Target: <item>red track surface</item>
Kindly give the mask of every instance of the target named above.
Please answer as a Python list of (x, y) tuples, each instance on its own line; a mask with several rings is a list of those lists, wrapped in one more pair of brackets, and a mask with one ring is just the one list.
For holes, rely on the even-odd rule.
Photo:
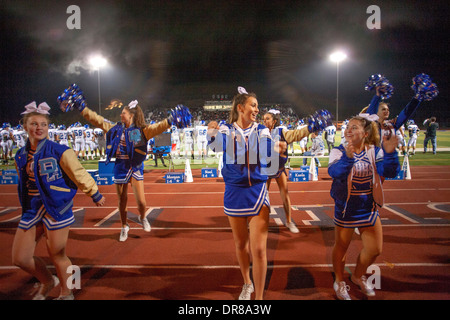
[[(77, 300), (92, 299), (237, 299), (243, 284), (235, 254), (231, 231), (222, 207), (224, 186), (222, 179), (200, 178), (200, 170), (193, 170), (194, 183), (164, 184), (164, 170), (156, 170), (145, 175), (146, 197), (152, 231), (146, 234), (137, 222), (136, 205), (133, 194), (129, 195), (129, 223), (131, 228), (128, 240), (122, 243), (118, 241), (120, 225), (114, 186), (99, 186), (107, 200), (106, 207), (96, 208), (89, 198), (80, 193), (75, 197), (76, 223), (72, 226), (67, 251), (72, 263), (81, 268), (81, 290), (74, 291)], [(384, 227), (384, 248), (376, 263), (381, 272), (381, 287), (373, 299), (381, 300), (404, 299), (449, 299), (450, 242), (450, 169), (442, 167), (412, 167), (412, 180), (386, 181), (384, 185), (386, 206), (380, 210)], [(311, 299), (334, 300), (331, 252), (334, 240), (333, 221), (333, 203), (329, 193), (331, 181), (324, 168), (320, 168), (318, 182), (289, 182), (289, 190), (293, 209), (293, 218), (300, 230), (300, 234), (292, 234), (282, 224), (284, 213), (276, 182), (272, 182), (270, 197), (272, 208), (268, 246), (268, 268), (265, 299), (282, 300)], [(2, 196), (0, 203), (0, 299), (30, 299), (28, 293), (36, 280), (23, 271), (11, 265), (11, 250), (14, 234), (21, 211), (15, 186), (2, 185), (0, 189)], [(359, 236), (355, 234), (347, 259), (348, 270), (352, 272), (361, 246)], [(348, 281), (352, 298), (365, 299), (358, 289)], [(37, 256), (47, 257), (45, 244), (42, 240), (37, 249)], [(50, 298), (58, 295), (58, 289), (53, 289)]]

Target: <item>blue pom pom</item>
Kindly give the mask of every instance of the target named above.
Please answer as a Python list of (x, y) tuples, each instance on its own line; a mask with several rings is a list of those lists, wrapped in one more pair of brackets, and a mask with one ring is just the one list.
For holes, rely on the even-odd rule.
[(191, 125), (192, 116), (189, 110), (186, 106), (182, 105), (177, 105), (174, 109), (170, 110), (169, 115), (169, 117), (171, 124), (176, 126), (179, 128), (183, 128), (187, 127)]
[(314, 114), (309, 116), (307, 120), (309, 133), (310, 132), (321, 131), (326, 128), (326, 127), (332, 123), (332, 117), (331, 113), (327, 110), (323, 109), (323, 110), (316, 111)]
[(87, 106), (86, 101), (80, 88), (75, 84), (73, 84), (66, 89), (64, 91), (57, 99), (61, 109), (65, 112), (71, 111), (76, 107), (80, 112)]
[(375, 74), (371, 76), (370, 76), (368, 80), (366, 81), (365, 88), (366, 91), (371, 91), (375, 89), (377, 88), (375, 87), (384, 87), (384, 88), (381, 92), (381, 97), (383, 100), (388, 99), (392, 97), (394, 91), (394, 87), (390, 84), (388, 79), (382, 75), (380, 74)]
[(436, 84), (432, 82), (432, 79), (427, 74), (421, 73), (423, 74), (416, 75), (412, 80), (413, 83), (411, 87), (415, 93), (414, 99), (415, 98), (420, 101), (431, 101), (437, 96), (439, 92)]

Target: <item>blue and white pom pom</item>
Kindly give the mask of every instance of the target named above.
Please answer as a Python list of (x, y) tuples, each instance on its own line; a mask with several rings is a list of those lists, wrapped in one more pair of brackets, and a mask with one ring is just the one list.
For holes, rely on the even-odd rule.
[(308, 128), (309, 132), (314, 132), (323, 130), (332, 123), (332, 116), (331, 114), (328, 110), (324, 109), (322, 110), (317, 111), (312, 115), (311, 115), (307, 118)]
[(182, 105), (177, 105), (175, 108), (169, 111), (169, 115), (168, 120), (170, 124), (175, 126), (178, 128), (183, 128), (187, 127), (191, 125), (192, 116), (189, 110), (186, 106)]
[(414, 99), (415, 98), (420, 101), (431, 101), (437, 96), (439, 92), (437, 87), (435, 83), (433, 83), (431, 78), (427, 74), (421, 73), (423, 74), (416, 75), (412, 80), (413, 83), (411, 87), (415, 93)]
[(369, 77), (365, 84), (365, 90), (367, 91), (371, 91), (376, 89), (376, 87), (384, 87), (384, 88), (381, 92), (381, 98), (384, 100), (388, 99), (392, 97), (394, 91), (394, 87), (390, 84), (388, 79), (384, 76), (380, 74), (374, 74)]
[(79, 110), (80, 112), (87, 106), (85, 96), (84, 98), (83, 93), (77, 84), (73, 84), (66, 89), (64, 91), (57, 99), (61, 109), (65, 112), (71, 111), (75, 108)]

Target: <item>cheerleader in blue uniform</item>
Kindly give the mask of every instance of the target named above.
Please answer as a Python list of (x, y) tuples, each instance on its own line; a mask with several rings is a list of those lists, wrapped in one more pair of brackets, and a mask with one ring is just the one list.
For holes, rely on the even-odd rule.
[(114, 180), (119, 200), (119, 209), (122, 227), (119, 240), (123, 242), (128, 238), (129, 227), (127, 221), (128, 182), (132, 187), (135, 196), (139, 213), (139, 220), (142, 224), (144, 231), (150, 232), (151, 227), (146, 217), (146, 204), (143, 179), (144, 161), (147, 155), (147, 148), (148, 140), (162, 133), (173, 125), (183, 127), (189, 124), (191, 116), (188, 109), (183, 106), (179, 106), (172, 111), (166, 119), (155, 124), (146, 125), (143, 112), (139, 105), (137, 100), (130, 102), (121, 112), (121, 122), (113, 124), (87, 107), (82, 91), (74, 84), (64, 91), (58, 99), (61, 109), (66, 112), (75, 108), (79, 110), (82, 116), (96, 127), (102, 129), (106, 134), (107, 148), (106, 146), (107, 164), (112, 158), (116, 158), (114, 169)]
[[(102, 206), (106, 199), (101, 195), (93, 178), (81, 165), (72, 149), (66, 146), (48, 140), (49, 120), (49, 113), (50, 107), (45, 103), (41, 103), (38, 107), (34, 102), (26, 106), (22, 122), (25, 130), (29, 134), (26, 146), (18, 150), (15, 156), (16, 168), (19, 176), (18, 193), (23, 212), (15, 235), (12, 252), (13, 263), (39, 280), (40, 285), (37, 293), (33, 296), (33, 300), (45, 300), (50, 291), (60, 282), (61, 288), (59, 300), (73, 300), (74, 296), (67, 284), (68, 277), (67, 268), (72, 264), (66, 253), (66, 248), (70, 226), (75, 221), (72, 209), (74, 199), (78, 188), (91, 198), (97, 206)], [(57, 277), (53, 276), (47, 268), (45, 261), (34, 255), (35, 249), (38, 242), (45, 234), (47, 249), (56, 270)]]
[[(211, 150), (215, 152), (224, 151), (222, 174), (225, 182), (224, 205), (224, 211), (228, 218), (232, 229), (238, 260), (244, 283), (239, 300), (250, 300), (251, 295), (256, 289), (255, 298), (262, 300), (267, 270), (267, 259), (266, 255), (270, 207), (269, 199), (266, 185), (267, 177), (267, 158), (258, 156), (263, 149), (270, 150), (271, 142), (270, 131), (264, 126), (256, 122), (256, 117), (259, 112), (257, 99), (255, 94), (246, 92), (242, 88), (240, 93), (234, 97), (230, 116), (229, 123), (219, 127), (217, 122), (213, 121), (208, 124), (208, 132)], [(250, 251), (252, 255), (253, 266), (252, 268), (254, 285), (253, 285), (250, 274)], [(277, 155), (274, 159), (279, 160)]]
[[(283, 206), (286, 216), (286, 225), (292, 233), (298, 233), (299, 231), (291, 217), (291, 203), (288, 191), (288, 180), (285, 165), (288, 159), (288, 152), (287, 151), (280, 153), (279, 168), (276, 174), (269, 177), (267, 184), (267, 188), (269, 191), (271, 180), (275, 179), (278, 185), (283, 202)], [(299, 141), (308, 136), (310, 133), (306, 125), (302, 129), (288, 130), (282, 127), (279, 127), (280, 123), (280, 119), (279, 117), (280, 111), (271, 109), (263, 117), (264, 125), (271, 130), (272, 139), (276, 141), (285, 141), (288, 145), (295, 141)]]
[(333, 179), (331, 190), (331, 195), (335, 202), (335, 212), (334, 216), (335, 228), (335, 243), (332, 256), (335, 281), (333, 286), (339, 299), (350, 300), (346, 284), (343, 277), (346, 253), (352, 238), (354, 230), (358, 228), (362, 238), (363, 248), (358, 257), (356, 268), (351, 277), (351, 281), (358, 285), (367, 296), (374, 296), (375, 292), (372, 287), (367, 281), (365, 274), (367, 269), (381, 252), (382, 248), (382, 228), (377, 207), (383, 206), (383, 194), (381, 177), (395, 177), (401, 168), (396, 150), (398, 142), (396, 135), (383, 136), (383, 148), (378, 147), (380, 138), (375, 121), (379, 118), (375, 115), (361, 114), (349, 120), (345, 135), (346, 143), (333, 149), (330, 154), (328, 172)]
[[(249, 300), (253, 292), (255, 292), (255, 299), (263, 299), (264, 288), (267, 269), (267, 242), (270, 206), (266, 183), (269, 176), (275, 175), (279, 168), (280, 153), (284, 153), (287, 149), (287, 142), (273, 141), (269, 129), (255, 121), (259, 112), (257, 99), (255, 94), (249, 93), (243, 88), (239, 87), (239, 93), (234, 97), (230, 114), (229, 123), (219, 126), (216, 121), (211, 121), (208, 125), (208, 135), (209, 145), (212, 151), (217, 152), (224, 151), (222, 174), (225, 182), (224, 205), (224, 212), (228, 217), (235, 243), (236, 253), (244, 283), (239, 300)], [(312, 131), (315, 127), (320, 126), (325, 122), (311, 118), (308, 130)], [(253, 262), (252, 270), (254, 286), (250, 276), (250, 261)]]
[(390, 104), (384, 101), (392, 96), (394, 88), (384, 76), (377, 74), (379, 75), (372, 75), (366, 83), (366, 91), (375, 90), (375, 94), (368, 107), (364, 108), (361, 112), (377, 115), (379, 119), (377, 120), (380, 136), (393, 134), (403, 126), (410, 119), (414, 116), (422, 101), (430, 101), (436, 97), (439, 92), (435, 83), (433, 83), (430, 77), (425, 74), (419, 74), (412, 79), (412, 88), (414, 92), (414, 96), (409, 102), (395, 118), (389, 120), (390, 112)]

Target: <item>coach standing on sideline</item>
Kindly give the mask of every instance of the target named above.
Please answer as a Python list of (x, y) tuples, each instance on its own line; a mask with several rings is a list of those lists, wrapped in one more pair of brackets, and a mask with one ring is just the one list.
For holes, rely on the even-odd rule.
[(437, 144), (436, 139), (436, 135), (438, 128), (439, 130), (439, 125), (436, 121), (436, 117), (431, 117), (430, 119), (426, 119), (423, 124), (424, 124), (426, 132), (424, 142), (424, 153), (428, 152), (427, 151), (427, 145), (430, 140), (432, 141), (433, 154), (436, 154)]

